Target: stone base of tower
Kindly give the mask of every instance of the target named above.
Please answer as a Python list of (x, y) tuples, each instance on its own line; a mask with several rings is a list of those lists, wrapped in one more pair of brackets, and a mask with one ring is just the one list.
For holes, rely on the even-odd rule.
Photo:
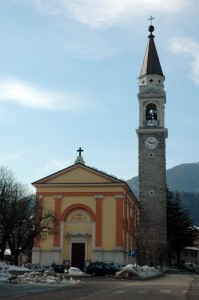
[(131, 257), (130, 257), (128, 252), (127, 252), (121, 247), (117, 247), (112, 250), (108, 251), (104, 250), (101, 248), (95, 248), (93, 251), (93, 261), (102, 261), (113, 262), (117, 262), (123, 264), (130, 264), (135, 263), (135, 260)]
[(168, 249), (166, 235), (163, 233), (157, 232), (148, 232), (148, 227), (145, 231), (143, 227), (140, 232), (139, 237), (137, 242), (138, 254), (138, 264), (141, 266), (145, 265), (157, 267), (155, 266), (165, 266), (167, 265), (168, 255)]

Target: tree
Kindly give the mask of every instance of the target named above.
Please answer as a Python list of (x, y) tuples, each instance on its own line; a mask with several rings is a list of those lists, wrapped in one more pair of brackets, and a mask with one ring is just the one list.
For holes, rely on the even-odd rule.
[(36, 199), (36, 196), (29, 193), (27, 187), (17, 181), (12, 172), (7, 169), (2, 167), (0, 170), (0, 251), (0, 258), (3, 259), (6, 246), (8, 244), (16, 265), (18, 262), (18, 257), (20, 252), (22, 252), (33, 245), (33, 239), (38, 238), (44, 239), (46, 238), (54, 233), (56, 219), (53, 211), (47, 207), (40, 201)]
[(180, 265), (180, 255), (181, 249), (187, 246), (193, 246), (196, 238), (196, 231), (194, 226), (193, 221), (189, 216), (189, 211), (184, 209), (178, 193), (174, 193), (168, 190), (167, 193), (167, 234), (168, 240), (169, 258), (171, 262), (171, 253), (175, 253), (177, 257), (177, 264)]

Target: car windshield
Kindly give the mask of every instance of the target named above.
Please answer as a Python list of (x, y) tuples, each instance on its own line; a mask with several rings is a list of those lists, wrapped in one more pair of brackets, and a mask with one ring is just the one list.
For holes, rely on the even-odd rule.
[(112, 266), (116, 268), (122, 268), (122, 265), (119, 263), (113, 263), (115, 262), (111, 263)]

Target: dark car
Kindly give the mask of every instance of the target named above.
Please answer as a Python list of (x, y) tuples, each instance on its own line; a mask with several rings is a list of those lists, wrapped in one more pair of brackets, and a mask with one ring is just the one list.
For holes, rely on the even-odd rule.
[(53, 269), (51, 265), (45, 265), (37, 264), (33, 264), (30, 266), (30, 270), (34, 271), (35, 272), (41, 272), (48, 271), (52, 271)]
[(114, 263), (98, 262), (92, 262), (92, 264), (91, 262), (87, 268), (87, 274), (91, 274), (91, 275), (95, 276), (116, 275), (114, 274), (122, 269), (123, 268), (117, 265), (112, 264)]
[(59, 273), (64, 273), (65, 272), (65, 268), (64, 265), (60, 265), (54, 264), (52, 266), (54, 270), (54, 272)]
[(110, 263), (112, 265), (114, 265), (112, 266), (119, 270), (123, 269), (124, 267), (125, 266), (119, 263), (113, 262), (107, 262)]

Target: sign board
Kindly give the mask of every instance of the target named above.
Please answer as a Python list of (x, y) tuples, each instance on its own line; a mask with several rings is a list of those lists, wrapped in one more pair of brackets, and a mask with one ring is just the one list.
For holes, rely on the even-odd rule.
[(129, 256), (135, 257), (137, 254), (137, 253), (136, 249), (131, 249), (129, 252)]

